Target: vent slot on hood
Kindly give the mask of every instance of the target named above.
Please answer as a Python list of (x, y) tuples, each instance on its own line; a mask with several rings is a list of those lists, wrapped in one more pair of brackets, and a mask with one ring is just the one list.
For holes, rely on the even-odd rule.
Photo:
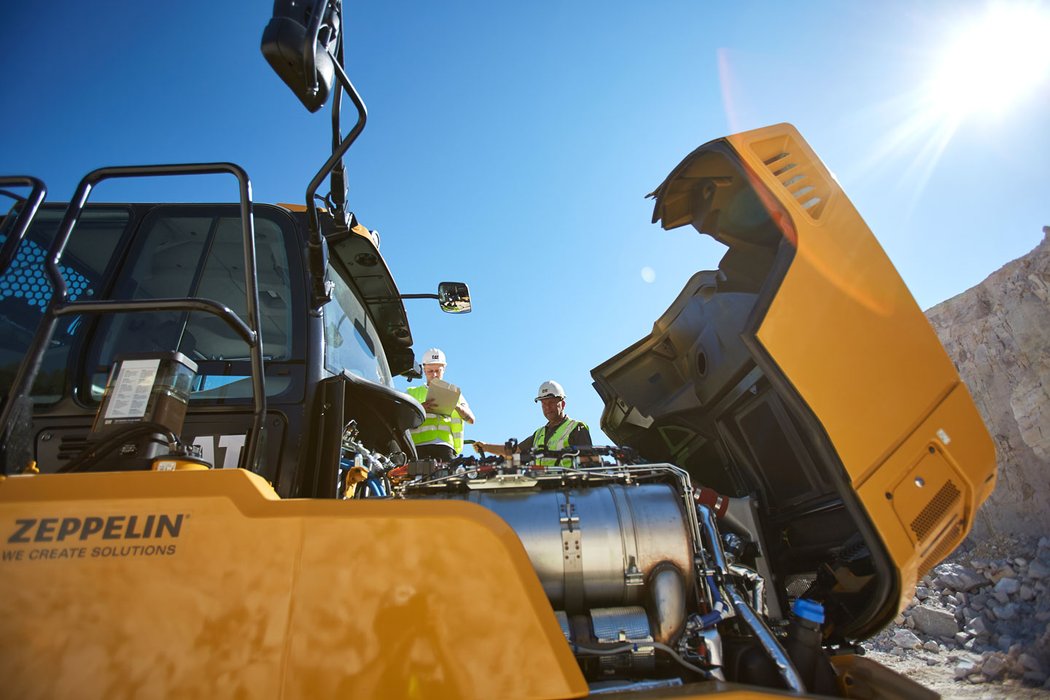
[(817, 166), (815, 159), (788, 136), (779, 136), (755, 143), (752, 147), (773, 176), (799, 205), (805, 213), (815, 221), (820, 219), (833, 189), (824, 177), (822, 168)]

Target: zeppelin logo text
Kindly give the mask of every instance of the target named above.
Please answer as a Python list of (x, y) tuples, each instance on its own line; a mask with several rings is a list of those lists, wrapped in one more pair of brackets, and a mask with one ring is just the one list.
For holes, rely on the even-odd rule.
[(168, 556), (176, 554), (176, 545), (170, 541), (181, 536), (189, 515), (185, 513), (165, 514), (149, 514), (70, 517), (21, 518), (14, 521), (14, 527), (6, 538), (7, 545), (35, 545), (30, 549), (17, 547), (3, 551), (3, 561), (9, 561), (154, 556)]

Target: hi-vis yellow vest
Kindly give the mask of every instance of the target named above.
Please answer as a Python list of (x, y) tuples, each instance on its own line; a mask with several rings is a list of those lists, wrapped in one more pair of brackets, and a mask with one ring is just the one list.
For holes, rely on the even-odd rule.
[[(411, 436), (415, 446), (436, 445), (442, 445), (451, 447), (456, 455), (462, 451), (464, 435), (463, 420), (456, 411), (450, 416), (428, 413), (425, 419), (418, 427), (411, 430)], [(426, 401), (428, 390), (427, 385), (407, 387), (407, 393), (422, 404)]]
[[(581, 425), (587, 430), (587, 425), (573, 419), (567, 419), (556, 428), (548, 439), (545, 425), (536, 430), (533, 436), (532, 452), (538, 452), (548, 450), (566, 450), (569, 446), (569, 437), (576, 428)], [(545, 467), (554, 466), (559, 463), (558, 459), (545, 457), (533, 460), (536, 465)], [(560, 462), (562, 466), (571, 466), (571, 458), (562, 458)]]

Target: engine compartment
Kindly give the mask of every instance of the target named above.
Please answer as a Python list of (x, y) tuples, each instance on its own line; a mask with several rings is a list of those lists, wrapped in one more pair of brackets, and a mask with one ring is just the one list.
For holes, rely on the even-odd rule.
[[(626, 449), (596, 447), (572, 453), (560, 463), (571, 465), (545, 468), (501, 458), (459, 458), (449, 465), (417, 461), (390, 472), (394, 498), (469, 501), (495, 512), (517, 533), (543, 587), (566, 640), (593, 692), (673, 686), (703, 680), (720, 680), (794, 690), (837, 694), (835, 676), (826, 649), (849, 652), (853, 648), (826, 640), (822, 626), (786, 611), (789, 603), (806, 607), (810, 618), (823, 618), (821, 602), (774, 589), (756, 505), (751, 498), (729, 498), (694, 483), (689, 473), (670, 463), (644, 463)], [(809, 624), (808, 636), (799, 632), (800, 621)]]

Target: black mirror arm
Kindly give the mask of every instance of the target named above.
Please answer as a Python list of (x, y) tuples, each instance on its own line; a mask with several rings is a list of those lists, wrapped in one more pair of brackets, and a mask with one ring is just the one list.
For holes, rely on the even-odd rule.
[(426, 293), (422, 293), (420, 294), (401, 294), (396, 298), (403, 299), (440, 299), (439, 295)]
[[(342, 67), (342, 46), (340, 38), (336, 54), (333, 58), (333, 64), (337, 78), (355, 106), (358, 114), (357, 122), (344, 139), (339, 141), (338, 93), (333, 106), (333, 153), (310, 182), (306, 195), (306, 200), (309, 217), (309, 246), (311, 253), (311, 275), (314, 298), (312, 304), (316, 310), (329, 300), (330, 294), (324, 281), (327, 264), (327, 248), (320, 231), (318, 207), (315, 198), (317, 190), (328, 175), (332, 174), (333, 178), (343, 183), (343, 202), (335, 204), (345, 205), (345, 178), (342, 166), (342, 158), (364, 128), (367, 120), (367, 110), (359, 94)], [(340, 175), (335, 175), (335, 171), (338, 166)], [(333, 185), (333, 191), (339, 189)]]
[[(323, 21), (328, 12), (331, 0), (319, 0), (315, 6), (310, 25), (307, 31), (307, 36), (311, 39), (304, 45), (304, 74), (310, 81), (308, 88), (308, 93), (311, 97), (317, 95), (319, 88), (317, 78), (315, 48), (318, 42)], [(337, 6), (334, 11), (339, 12), (341, 8)]]

